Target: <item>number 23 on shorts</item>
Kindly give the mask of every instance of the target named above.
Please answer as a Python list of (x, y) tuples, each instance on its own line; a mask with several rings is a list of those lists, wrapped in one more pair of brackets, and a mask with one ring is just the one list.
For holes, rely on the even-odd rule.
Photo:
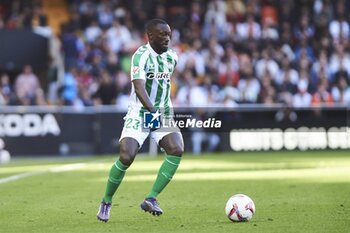
[(125, 124), (125, 128), (131, 128), (137, 130), (139, 129), (140, 125), (140, 120), (131, 118), (127, 118), (129, 119), (126, 119)]

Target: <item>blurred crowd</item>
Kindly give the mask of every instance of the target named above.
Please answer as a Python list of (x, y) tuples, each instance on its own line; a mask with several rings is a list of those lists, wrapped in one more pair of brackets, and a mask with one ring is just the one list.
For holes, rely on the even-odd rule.
[[(282, 103), (297, 107), (305, 107), (322, 104), (350, 104), (350, 25), (350, 1), (342, 0), (211, 0), (204, 1), (194, 0), (143, 0), (73, 0), (67, 1), (70, 15), (69, 21), (63, 25), (59, 35), (53, 35), (39, 1), (32, 0), (30, 4), (23, 8), (23, 1), (15, 0), (10, 2), (10, 9), (4, 10), (0, 5), (0, 28), (29, 28), (53, 41), (52, 46), (52, 56), (60, 55), (52, 60), (49, 71), (49, 85), (44, 89), (29, 65), (24, 68), (22, 73), (11, 83), (7, 74), (3, 73), (0, 78), (0, 104), (17, 105), (45, 104), (83, 106), (106, 105), (116, 105), (121, 108), (126, 108), (130, 84), (129, 72), (132, 53), (145, 42), (144, 23), (151, 18), (161, 18), (167, 21), (172, 29), (172, 39), (171, 46), (178, 54), (179, 60), (172, 79), (172, 98), (174, 106), (210, 106), (221, 105), (232, 107), (242, 103), (260, 103), (267, 104)], [(64, 72), (59, 72), (61, 59)]]

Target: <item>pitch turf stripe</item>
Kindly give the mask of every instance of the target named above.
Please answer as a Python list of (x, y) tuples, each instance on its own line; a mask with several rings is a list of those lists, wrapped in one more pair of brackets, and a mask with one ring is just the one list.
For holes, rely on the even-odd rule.
[(85, 163), (76, 163), (72, 164), (68, 164), (60, 166), (54, 167), (48, 170), (51, 172), (62, 172), (76, 170), (83, 168), (88, 164)]
[(39, 175), (49, 172), (56, 173), (70, 171), (77, 170), (85, 167), (86, 165), (87, 167), (87, 163), (76, 163), (72, 164), (68, 164), (54, 167), (46, 170), (38, 171), (34, 171), (30, 172), (22, 173), (15, 175), (3, 178), (0, 179), (0, 184), (18, 180), (21, 179), (32, 176)]
[(39, 175), (43, 173), (45, 173), (45, 171), (42, 171), (38, 172), (30, 172), (22, 173), (15, 175), (3, 178), (0, 179), (0, 184), (18, 180), (26, 177), (32, 176)]

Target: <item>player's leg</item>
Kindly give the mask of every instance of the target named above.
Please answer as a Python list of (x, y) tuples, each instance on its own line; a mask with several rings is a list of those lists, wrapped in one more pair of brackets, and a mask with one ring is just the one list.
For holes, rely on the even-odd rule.
[(138, 143), (135, 139), (127, 137), (128, 138), (123, 138), (120, 143), (120, 156), (118, 160), (113, 164), (110, 170), (105, 194), (103, 201), (111, 203), (112, 202), (112, 198), (117, 189), (122, 181), (126, 171), (130, 165), (131, 165), (134, 160), (136, 155), (139, 148), (139, 144)]
[(182, 155), (184, 150), (184, 146), (183, 139), (181, 133), (177, 132), (173, 132), (165, 136), (159, 141), (159, 145), (164, 149), (167, 155), (163, 163), (160, 168), (155, 182), (150, 192), (146, 197), (145, 201), (141, 205), (142, 209), (155, 215), (159, 215), (163, 213), (163, 212), (158, 206), (156, 199), (158, 195), (167, 185), (171, 180), (177, 169), (180, 163)]
[(115, 193), (122, 181), (124, 177), (126, 171), (131, 164), (134, 160), (136, 155), (139, 148), (139, 143), (133, 138), (127, 137), (120, 140), (120, 156), (118, 160), (113, 164), (110, 170), (109, 175), (107, 182), (105, 194), (102, 200), (97, 216), (99, 220), (107, 222), (109, 218), (112, 200)]
[(170, 181), (175, 173), (180, 163), (181, 159), (184, 149), (184, 145), (182, 136), (179, 132), (175, 132), (167, 135), (159, 141), (159, 145), (165, 150), (166, 154), (165, 160), (159, 170), (157, 178), (153, 186), (151, 192), (146, 197), (149, 198), (156, 197), (166, 186)]
[(112, 199), (122, 180), (128, 167), (133, 163), (136, 153), (150, 133), (146, 131), (142, 131), (140, 123), (141, 121), (138, 113), (129, 112), (124, 119), (125, 119), (125, 123), (123, 129), (120, 139), (120, 156), (118, 160), (112, 167), (110, 170), (105, 193), (98, 212), (97, 217), (99, 220), (107, 222), (110, 216), (110, 211), (111, 207)]

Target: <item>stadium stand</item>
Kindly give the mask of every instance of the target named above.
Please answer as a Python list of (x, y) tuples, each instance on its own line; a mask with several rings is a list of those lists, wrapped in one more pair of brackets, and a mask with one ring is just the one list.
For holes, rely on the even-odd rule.
[[(226, 106), (235, 106), (242, 103), (258, 103), (267, 104), (282, 103), (297, 107), (306, 107), (322, 104), (350, 104), (350, 65), (349, 42), (350, 31), (349, 20), (350, 1), (341, 0), (283, 0), (244, 0), (170, 1), (154, 0), (142, 1), (70, 0), (65, 2), (69, 15), (68, 21), (62, 25), (60, 32), (56, 36), (47, 24), (45, 8), (41, 0), (19, 1), (5, 1), (0, 2), (0, 29), (23, 28), (31, 29), (47, 36), (52, 39), (51, 48), (52, 66), (51, 73), (55, 71), (55, 77), (50, 79), (48, 87), (44, 89), (46, 100), (34, 101), (14, 101), (18, 97), (15, 92), (15, 88), (9, 80), (6, 72), (1, 75), (0, 90), (0, 105), (19, 104), (41, 104), (86, 106), (108, 104), (124, 107), (130, 87), (129, 77), (130, 58), (135, 49), (145, 41), (143, 25), (150, 18), (164, 18), (172, 27), (172, 46), (179, 55), (179, 62), (172, 81), (173, 86), (172, 97), (175, 105), (188, 106), (212, 106), (220, 103)], [(109, 92), (100, 94), (105, 90)]]

